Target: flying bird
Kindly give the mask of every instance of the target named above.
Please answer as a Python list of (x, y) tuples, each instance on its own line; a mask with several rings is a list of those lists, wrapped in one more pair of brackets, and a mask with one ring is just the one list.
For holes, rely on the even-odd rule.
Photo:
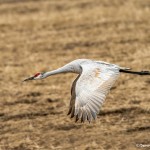
[(115, 64), (111, 64), (106, 62), (100, 61), (96, 61), (88, 59), (77, 59), (67, 64), (62, 67), (55, 70), (43, 73), (37, 73), (33, 76), (26, 79), (24, 81), (43, 79), (50, 76), (57, 74), (64, 73), (74, 73), (78, 74), (77, 78), (74, 81), (71, 88), (71, 97), (69, 109), (68, 113), (71, 117), (71, 118), (75, 117), (75, 121), (81, 120), (81, 122), (85, 122), (86, 120), (90, 122), (93, 120), (95, 120), (105, 99), (111, 88), (112, 87), (119, 76), (120, 73), (127, 73), (141, 75), (150, 75), (150, 71), (139, 71), (141, 72), (132, 71), (128, 68), (121, 67)]

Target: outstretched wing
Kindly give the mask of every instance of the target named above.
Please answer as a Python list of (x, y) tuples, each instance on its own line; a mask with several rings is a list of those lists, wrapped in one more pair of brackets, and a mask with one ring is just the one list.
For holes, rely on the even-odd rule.
[(67, 115), (70, 115), (71, 113), (71, 118), (75, 117), (74, 116), (75, 110), (75, 97), (76, 99), (75, 91), (76, 83), (80, 76), (79, 74), (76, 79), (73, 81), (71, 89), (71, 98), (70, 103), (69, 110)]
[(82, 74), (76, 78), (76, 79), (73, 85), (73, 89), (74, 95), (72, 92), (72, 98), (74, 101), (74, 106), (72, 108), (72, 113), (71, 117), (76, 116), (76, 121), (80, 119), (81, 119), (81, 122), (84, 122), (86, 120), (90, 121), (89, 122), (94, 119), (96, 119), (96, 117), (99, 112), (100, 108), (108, 93), (110, 89), (115, 82), (119, 75), (119, 69), (117, 66), (113, 65), (96, 63), (91, 63), (89, 64), (83, 64), (81, 65), (82, 69)]

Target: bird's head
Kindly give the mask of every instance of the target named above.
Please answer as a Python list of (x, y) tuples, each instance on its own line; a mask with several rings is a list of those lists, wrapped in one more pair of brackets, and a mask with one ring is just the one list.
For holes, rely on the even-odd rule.
[(23, 79), (23, 83), (25, 81), (34, 80), (43, 79), (44, 78), (43, 74), (44, 76), (44, 73), (36, 73), (36, 74), (30, 77), (25, 79), (24, 81)]

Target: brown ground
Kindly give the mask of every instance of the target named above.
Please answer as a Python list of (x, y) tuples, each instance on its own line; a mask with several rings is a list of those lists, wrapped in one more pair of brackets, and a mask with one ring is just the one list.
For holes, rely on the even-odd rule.
[(21, 83), (21, 80), (28, 76), (40, 71), (48, 71), (59, 67), (77, 58), (87, 58), (115, 63), (122, 66), (129, 67), (139, 70), (143, 69), (150, 70), (150, 0), (0, 0), (0, 150), (49, 150), (53, 149), (64, 150), (91, 150), (95, 149), (100, 150), (112, 150), (129, 149), (127, 150), (147, 149), (143, 147), (136, 147), (136, 144), (150, 144), (150, 76), (144, 76), (143, 77), (124, 74), (121, 75), (108, 97), (98, 117), (96, 122), (82, 124), (76, 123), (66, 115), (68, 110), (71, 83), (77, 75), (70, 74), (53, 76), (44, 80), (25, 83)]

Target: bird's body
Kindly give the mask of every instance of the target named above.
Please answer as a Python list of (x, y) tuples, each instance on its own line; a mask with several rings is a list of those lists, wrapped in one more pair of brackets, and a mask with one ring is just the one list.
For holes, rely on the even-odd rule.
[(90, 122), (96, 118), (105, 99), (107, 94), (109, 93), (109, 91), (119, 76), (120, 72), (130, 73), (144, 75), (150, 75), (150, 72), (144, 71), (146, 72), (135, 72), (129, 71), (129, 68), (124, 68), (117, 65), (108, 63), (101, 61), (97, 61), (86, 59), (78, 59), (73, 61), (58, 69), (49, 72), (36, 74), (32, 77), (25, 79), (25, 81), (35, 79), (42, 79), (47, 77), (53, 75), (61, 73), (69, 73), (67, 72), (79, 74), (78, 75), (77, 77), (74, 81), (72, 85), (71, 92), (71, 97), (68, 115), (71, 115), (71, 117), (75, 117), (77, 122), (80, 119), (83, 123), (86, 119)]

